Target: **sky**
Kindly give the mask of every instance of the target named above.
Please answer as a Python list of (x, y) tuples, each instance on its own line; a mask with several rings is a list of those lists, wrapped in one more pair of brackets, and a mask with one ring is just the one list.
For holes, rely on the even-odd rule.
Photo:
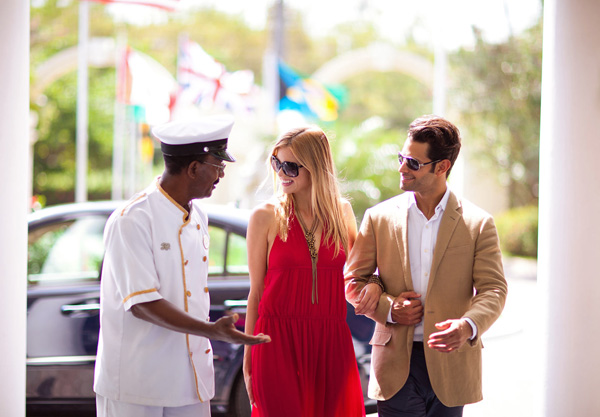
[[(468, 46), (473, 43), (472, 26), (476, 25), (483, 30), (484, 39), (491, 42), (498, 42), (507, 38), (510, 33), (517, 34), (535, 23), (542, 12), (541, 0), (349, 0), (284, 0), (284, 5), (300, 10), (303, 14), (307, 30), (317, 37), (327, 34), (337, 24), (349, 21), (355, 22), (365, 20), (375, 23), (383, 37), (393, 42), (401, 43), (410, 30), (419, 42), (434, 45), (436, 40), (440, 40), (447, 49), (454, 49), (461, 46)], [(179, 0), (182, 7), (197, 5), (211, 7), (224, 12), (242, 16), (249, 26), (258, 29), (265, 28), (268, 8), (277, 0)], [(138, 6), (113, 5), (109, 6), (114, 14), (128, 20), (133, 16), (140, 18), (145, 14), (159, 20), (162, 12), (152, 10), (141, 14)]]

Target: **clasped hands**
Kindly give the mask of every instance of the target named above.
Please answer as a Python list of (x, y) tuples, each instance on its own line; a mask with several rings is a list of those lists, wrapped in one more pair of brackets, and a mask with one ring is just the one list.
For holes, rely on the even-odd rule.
[[(446, 353), (452, 352), (460, 348), (472, 335), (472, 329), (469, 323), (464, 319), (451, 319), (435, 324), (435, 327), (441, 331), (430, 334), (427, 343), (428, 347), (439, 352)], [(421, 295), (412, 291), (402, 293), (397, 297), (392, 304), (392, 320), (398, 324), (415, 325), (421, 322), (423, 315), (423, 307), (420, 299)]]
[[(450, 353), (460, 348), (472, 335), (472, 329), (469, 323), (464, 319), (451, 319), (435, 324), (435, 327), (441, 331), (430, 334), (427, 344), (429, 348), (444, 353)], [(422, 321), (423, 313), (423, 307), (420, 299), (421, 295), (412, 291), (408, 291), (400, 294), (392, 303), (392, 320), (398, 324), (415, 325)]]
[(415, 325), (421, 322), (423, 315), (423, 307), (420, 299), (421, 295), (413, 291), (410, 291), (402, 293), (393, 300), (392, 304), (391, 313), (392, 319), (395, 323), (403, 325)]
[[(447, 353), (457, 350), (472, 336), (472, 329), (469, 323), (464, 319), (451, 319), (434, 324), (439, 331), (430, 335), (427, 343), (428, 347), (440, 352)], [(395, 323), (403, 325), (416, 325), (420, 323), (423, 317), (424, 312), (422, 303), (420, 299), (421, 295), (413, 291), (409, 291), (402, 293), (393, 300), (392, 304), (391, 313), (392, 319)], [(355, 308), (356, 314), (369, 314), (374, 312), (377, 306), (382, 290), (376, 285), (371, 284), (365, 286), (361, 291), (357, 299), (357, 304)]]

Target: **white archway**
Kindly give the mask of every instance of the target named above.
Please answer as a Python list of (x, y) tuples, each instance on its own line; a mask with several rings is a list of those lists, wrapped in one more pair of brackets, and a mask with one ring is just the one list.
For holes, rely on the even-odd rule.
[[(136, 98), (130, 97), (134, 101), (147, 100), (153, 104), (147, 108), (147, 117), (150, 118), (149, 114), (156, 116), (157, 112), (164, 117), (164, 111), (169, 104), (170, 94), (164, 91), (175, 92), (177, 87), (177, 83), (171, 73), (150, 56), (135, 50), (131, 54), (127, 54), (128, 68), (134, 80), (131, 89), (135, 91)], [(130, 157), (131, 163), (126, 168), (124, 162), (124, 154), (127, 140), (132, 138), (126, 138), (125, 115), (124, 103), (116, 101), (115, 106), (115, 111), (113, 159), (113, 174), (112, 197), (116, 199), (122, 199), (125, 193), (131, 196), (137, 189), (134, 159)], [(30, 98), (32, 102), (37, 102), (48, 86), (68, 73), (78, 70), (79, 44), (56, 53), (33, 70), (32, 83), (30, 87)], [(117, 40), (107, 37), (96, 37), (88, 40), (87, 47), (87, 59), (89, 67), (100, 68), (114, 67), (122, 60), (126, 47), (126, 43), (122, 38)], [(35, 131), (32, 129), (31, 146), (35, 143)], [(32, 124), (34, 128), (37, 121), (36, 117), (32, 114)], [(33, 152), (30, 152), (30, 166), (33, 166)], [(135, 151), (135, 146), (130, 143), (129, 148)]]
[(422, 56), (406, 51), (400, 50), (390, 45), (384, 44), (373, 44), (367, 47), (350, 51), (340, 55), (324, 64), (313, 74), (313, 78), (323, 83), (340, 83), (358, 74), (370, 71), (386, 72), (393, 71), (404, 73), (416, 79), (433, 90), (434, 82), (434, 65), (427, 59)]
[[(34, 82), (30, 85), (30, 95), (34, 101), (53, 82), (70, 72), (77, 70), (78, 46), (73, 46), (57, 53), (42, 63), (34, 70), (33, 77)], [(116, 61), (116, 48), (114, 38), (91, 38), (89, 42), (88, 65), (93, 67), (100, 68), (114, 66)]]

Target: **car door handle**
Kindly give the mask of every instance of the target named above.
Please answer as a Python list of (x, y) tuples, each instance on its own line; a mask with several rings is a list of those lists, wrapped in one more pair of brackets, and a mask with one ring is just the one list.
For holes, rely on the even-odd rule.
[(245, 314), (247, 310), (247, 300), (225, 300), (223, 304), (225, 305), (226, 310), (230, 310), (232, 313)]
[(87, 316), (95, 314), (99, 311), (101, 305), (97, 302), (82, 302), (84, 303), (62, 305), (61, 310), (62, 314), (72, 316), (76, 315), (77, 316)]
[(247, 307), (248, 300), (225, 300), (224, 302), (224, 306), (229, 308), (242, 307)]

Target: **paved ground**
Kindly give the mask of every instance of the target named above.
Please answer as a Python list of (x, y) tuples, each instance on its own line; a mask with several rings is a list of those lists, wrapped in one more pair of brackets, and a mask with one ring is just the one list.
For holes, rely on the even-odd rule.
[[(484, 400), (479, 403), (465, 406), (464, 417), (529, 417), (534, 415), (534, 401), (541, 369), (538, 359), (535, 337), (539, 318), (538, 298), (536, 290), (537, 265), (535, 261), (509, 257), (505, 262), (505, 272), (509, 287), (506, 306), (500, 318), (483, 337), (484, 348), (483, 353), (483, 382)], [(368, 417), (375, 417), (377, 414), (369, 414)]]

